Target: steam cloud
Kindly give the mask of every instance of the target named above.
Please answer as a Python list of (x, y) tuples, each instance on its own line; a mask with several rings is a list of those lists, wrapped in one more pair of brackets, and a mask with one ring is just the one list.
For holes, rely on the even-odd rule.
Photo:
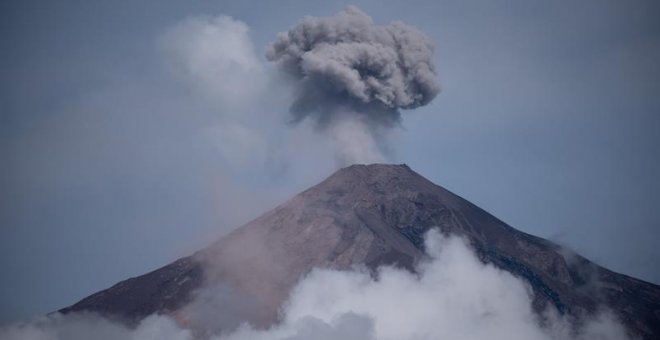
[[(257, 329), (244, 322), (238, 329), (208, 336), (212, 340), (255, 340), (351, 339), (360, 340), (464, 339), (587, 340), (629, 339), (625, 329), (610, 313), (604, 312), (580, 323), (578, 328), (565, 318), (552, 313), (545, 313), (543, 323), (532, 309), (531, 290), (524, 282), (509, 273), (481, 263), (462, 239), (455, 237), (445, 237), (436, 231), (431, 231), (425, 240), (431, 260), (418, 267), (418, 274), (390, 267), (381, 268), (376, 279), (367, 270), (339, 271), (324, 269), (315, 269), (293, 289), (289, 302), (283, 308), (283, 322), (266, 329)], [(170, 318), (163, 316), (149, 316), (135, 329), (129, 329), (106, 320), (86, 315), (56, 315), (27, 324), (16, 325), (0, 330), (0, 339), (60, 339), (75, 340), (90, 339), (191, 340), (196, 338), (194, 332), (179, 328)], [(214, 315), (206, 315), (207, 319), (212, 320)]]
[[(375, 141), (383, 130), (397, 125), (400, 121), (400, 109), (411, 109), (428, 104), (439, 92), (433, 60), (433, 44), (422, 32), (401, 22), (393, 22), (385, 26), (376, 26), (370, 17), (355, 7), (350, 6), (335, 16), (326, 18), (306, 17), (286, 33), (281, 33), (273, 44), (268, 47), (266, 55), (269, 60), (276, 62), (280, 69), (293, 78), (296, 85), (297, 95), (290, 109), (294, 122), (299, 122), (308, 117), (314, 119), (318, 127), (324, 129), (346, 119), (362, 123)], [(347, 149), (339, 144), (340, 156), (346, 163), (351, 163), (356, 153), (351, 151), (352, 146)], [(370, 155), (367, 160), (381, 157)]]

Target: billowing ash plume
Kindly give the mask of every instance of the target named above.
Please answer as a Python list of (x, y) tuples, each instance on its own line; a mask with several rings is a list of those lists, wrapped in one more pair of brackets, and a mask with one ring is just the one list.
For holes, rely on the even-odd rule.
[(281, 70), (293, 77), (297, 87), (297, 96), (291, 108), (294, 123), (309, 117), (313, 117), (320, 128), (325, 128), (344, 118), (361, 121), (372, 133), (379, 128), (396, 126), (400, 119), (400, 109), (412, 109), (429, 103), (439, 92), (433, 60), (433, 44), (422, 32), (401, 22), (393, 22), (385, 26), (376, 26), (370, 17), (355, 7), (350, 6), (331, 18), (306, 17), (286, 33), (281, 33), (275, 42), (268, 47), (267, 58), (277, 63)]

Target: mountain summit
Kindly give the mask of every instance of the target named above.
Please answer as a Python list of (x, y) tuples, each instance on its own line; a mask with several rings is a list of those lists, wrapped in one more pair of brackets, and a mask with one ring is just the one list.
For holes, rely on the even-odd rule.
[(201, 251), (147, 274), (126, 280), (84, 299), (60, 312), (91, 311), (133, 322), (155, 313), (166, 314), (191, 327), (198, 326), (191, 307), (205, 299), (205, 291), (212, 289), (219, 329), (245, 319), (263, 327), (277, 321), (279, 308), (296, 282), (313, 268), (322, 267), (344, 270), (359, 265), (374, 268), (384, 264), (398, 266), (414, 271), (416, 262), (425, 257), (423, 236), (430, 228), (438, 228), (442, 233), (462, 236), (472, 246), (480, 260), (509, 272), (527, 282), (533, 291), (533, 308), (539, 312), (551, 308), (562, 314), (577, 316), (593, 314), (603, 305), (612, 310), (631, 331), (646, 339), (657, 339), (660, 335), (660, 287), (649, 283), (607, 270), (549, 241), (518, 231), (476, 206), (421, 176), (405, 165), (388, 165), (375, 164), (349, 166), (338, 171), (322, 182), (230, 233)]

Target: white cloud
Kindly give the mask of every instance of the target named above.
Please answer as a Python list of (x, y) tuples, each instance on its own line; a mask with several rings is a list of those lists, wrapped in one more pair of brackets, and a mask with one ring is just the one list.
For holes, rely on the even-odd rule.
[(193, 88), (224, 107), (239, 108), (249, 102), (263, 90), (266, 81), (263, 66), (256, 54), (254, 47), (249, 35), (249, 28), (245, 23), (225, 15), (213, 17), (202, 16), (185, 19), (169, 29), (159, 38), (159, 43), (168, 56), (174, 63), (176, 71), (187, 79)]
[[(609, 313), (605, 312), (583, 322), (579, 328), (573, 327), (567, 318), (549, 312), (545, 314), (544, 326), (540, 326), (539, 316), (532, 311), (530, 287), (509, 273), (481, 263), (461, 238), (443, 236), (433, 230), (427, 237), (427, 248), (431, 259), (419, 266), (417, 274), (390, 267), (381, 267), (376, 278), (365, 268), (346, 271), (315, 269), (293, 289), (289, 302), (282, 309), (283, 321), (267, 330), (258, 330), (245, 323), (231, 333), (216, 335), (211, 340), (248, 340), (348, 339), (363, 340), (485, 339), (558, 340), (568, 339), (581, 340), (618, 340), (628, 338), (622, 325)], [(0, 331), (0, 339), (61, 339), (74, 340), (92, 337), (96, 339), (142, 339), (187, 340), (194, 338), (189, 330), (181, 329), (169, 318), (162, 316), (152, 316), (146, 319), (133, 331), (100, 318), (73, 315), (67, 316), (56, 315), (19, 326), (12, 326)], [(206, 320), (213, 320), (213, 315), (207, 315)], [(205, 311), (218, 309), (199, 309)]]
[(114, 322), (97, 316), (84, 314), (68, 315), (56, 314), (42, 317), (27, 323), (13, 325), (0, 329), (0, 340), (85, 340), (89, 339), (106, 340), (116, 340), (120, 339), (129, 340), (192, 340), (192, 333), (188, 330), (179, 328), (171, 319), (161, 316), (151, 316), (145, 319), (133, 330)]
[(190, 17), (172, 26), (161, 35), (158, 41), (167, 59), (171, 61), (172, 70), (192, 89), (200, 106), (211, 105), (205, 110), (212, 111), (212, 121), (199, 133), (213, 145), (227, 164), (235, 168), (247, 166), (263, 166), (267, 159), (268, 145), (264, 137), (265, 133), (258, 123), (263, 118), (261, 98), (268, 79), (261, 61), (257, 56), (249, 34), (249, 28), (245, 23), (225, 15), (220, 15), (215, 17), (205, 16)]
[(233, 334), (220, 338), (225, 340), (260, 339), (307, 339), (310, 329), (324, 330), (330, 335), (349, 322), (351, 331), (348, 335), (343, 328), (342, 338), (391, 340), (398, 339), (573, 339), (625, 339), (626, 335), (622, 326), (608, 313), (603, 313), (586, 323), (575, 333), (567, 320), (547, 312), (547, 325), (541, 328), (537, 314), (532, 311), (530, 290), (527, 285), (507, 272), (481, 263), (461, 239), (454, 237), (446, 238), (433, 231), (426, 240), (432, 261), (419, 266), (419, 275), (389, 267), (381, 268), (376, 279), (366, 270), (343, 272), (331, 270), (314, 270), (294, 290), (284, 313), (283, 323), (265, 332), (244, 327)]

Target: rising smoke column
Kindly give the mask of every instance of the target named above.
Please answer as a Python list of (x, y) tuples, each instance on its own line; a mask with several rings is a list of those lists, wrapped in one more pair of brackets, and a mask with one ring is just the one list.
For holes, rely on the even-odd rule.
[[(314, 120), (318, 129), (330, 131), (335, 138), (341, 140), (337, 145), (344, 163), (366, 160), (361, 154), (370, 154), (361, 143), (345, 143), (352, 140), (363, 141), (365, 133), (373, 139), (399, 125), (402, 109), (411, 109), (428, 104), (440, 91), (433, 63), (433, 44), (422, 32), (401, 22), (393, 22), (385, 26), (376, 26), (370, 17), (355, 7), (350, 6), (333, 17), (306, 17), (287, 32), (279, 34), (278, 39), (267, 48), (267, 59), (275, 62), (282, 71), (292, 77), (296, 85), (296, 97), (290, 109), (294, 124), (308, 117)], [(341, 126), (350, 126), (354, 132), (357, 123), (363, 131), (355, 139), (352, 132), (344, 130)]]

